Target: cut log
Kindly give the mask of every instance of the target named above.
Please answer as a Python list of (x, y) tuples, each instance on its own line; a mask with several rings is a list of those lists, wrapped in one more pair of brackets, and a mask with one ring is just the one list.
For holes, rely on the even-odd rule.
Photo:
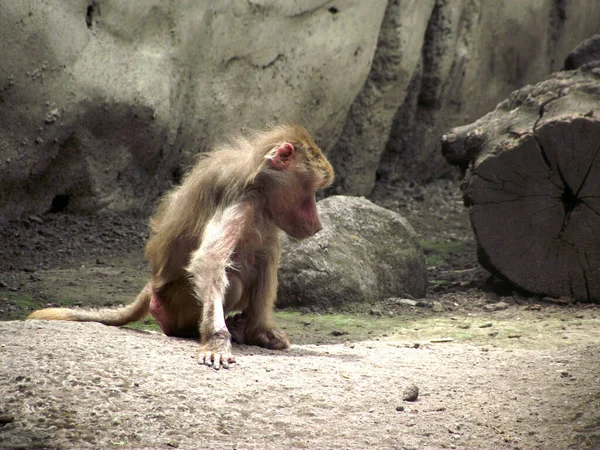
[(586, 64), (600, 59), (600, 35), (596, 35), (579, 44), (567, 57), (564, 64), (564, 68), (567, 70), (574, 70)]
[(575, 71), (557, 73), (544, 82), (516, 91), (493, 111), (473, 124), (453, 129), (442, 138), (442, 151), (448, 162), (461, 168), (464, 175), (461, 187), (477, 242), (479, 262), (493, 273), (530, 292), (555, 297), (566, 296), (581, 300), (600, 301), (600, 61), (584, 65)]

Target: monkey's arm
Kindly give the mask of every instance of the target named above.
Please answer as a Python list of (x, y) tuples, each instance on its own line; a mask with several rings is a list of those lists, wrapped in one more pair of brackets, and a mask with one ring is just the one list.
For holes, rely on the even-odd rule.
[(200, 362), (218, 369), (222, 366), (226, 368), (235, 361), (231, 353), (230, 334), (226, 326), (223, 307), (228, 282), (226, 270), (231, 263), (231, 257), (237, 246), (243, 233), (252, 222), (253, 218), (253, 209), (251, 204), (240, 204), (228, 208), (221, 213), (217, 213), (207, 224), (202, 238), (201, 245), (193, 254), (190, 263), (186, 269), (191, 277), (195, 296), (202, 306), (202, 315), (199, 327), (202, 346), (200, 358)]

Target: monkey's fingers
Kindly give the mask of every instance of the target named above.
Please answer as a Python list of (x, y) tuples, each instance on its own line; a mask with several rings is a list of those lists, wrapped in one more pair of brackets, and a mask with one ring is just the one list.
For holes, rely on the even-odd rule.
[(236, 362), (235, 357), (228, 353), (224, 353), (212, 352), (206, 351), (208, 352), (202, 352), (200, 356), (200, 363), (207, 366), (212, 367), (216, 370), (220, 370), (221, 367), (225, 369), (229, 369), (230, 365)]
[(230, 354), (228, 355), (220, 355), (221, 357), (221, 364), (223, 368), (228, 369), (229, 369), (230, 365), (235, 363), (236, 361), (234, 356)]
[(213, 357), (211, 352), (201, 352), (199, 356), (199, 363), (204, 365), (211, 366), (213, 365)]

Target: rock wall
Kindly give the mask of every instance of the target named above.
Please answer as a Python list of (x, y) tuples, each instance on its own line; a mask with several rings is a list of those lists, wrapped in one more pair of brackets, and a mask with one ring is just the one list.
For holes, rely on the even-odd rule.
[[(338, 171), (336, 192), (354, 195), (369, 195), (377, 179), (386, 182), (405, 180), (426, 181), (452, 173), (441, 157), (439, 140), (446, 130), (454, 126), (471, 122), (489, 111), (515, 89), (539, 81), (552, 72), (562, 68), (565, 57), (579, 42), (600, 31), (600, 1), (512, 0), (500, 2), (481, 0), (441, 0), (429, 1), (391, 0), (386, 12), (374, 61), (368, 80), (352, 108), (345, 129), (346, 133), (330, 154), (334, 161), (346, 158)], [(383, 134), (377, 141), (364, 136)], [(388, 108), (395, 109), (394, 116), (390, 121)], [(419, 63), (415, 66), (414, 54), (420, 55)], [(359, 103), (366, 98), (379, 100)], [(349, 126), (357, 121), (361, 126)]]
[(25, 0), (17, 2), (0, 2), (0, 106), (0, 218), (4, 219), (29, 213), (66, 208), (83, 210), (147, 208), (161, 190), (167, 189), (198, 152), (206, 151), (221, 137), (246, 127), (263, 128), (268, 122), (297, 121), (309, 127), (324, 148), (335, 142), (348, 110), (368, 75), (385, 7), (386, 0), (300, 1), (255, 0), (244, 2), (233, 0), (214, 2), (177, 1), (51, 0), (43, 2)]
[(335, 164), (339, 177), (335, 192), (364, 195), (372, 190), (377, 177), (387, 182), (402, 179), (428, 180), (448, 172), (439, 153), (439, 138), (448, 128), (475, 120), (517, 87), (537, 81), (560, 67), (568, 51), (600, 29), (600, 2), (596, 0), (509, 0), (501, 3), (483, 0), (335, 0), (279, 1), (269, 0), (193, 2), (91, 0), (45, 1), (26, 0), (0, 3), (0, 172), (0, 220), (52, 210), (148, 209), (161, 191), (169, 187), (199, 152), (205, 151), (225, 135), (247, 128), (261, 128), (270, 122), (297, 121), (308, 127)]

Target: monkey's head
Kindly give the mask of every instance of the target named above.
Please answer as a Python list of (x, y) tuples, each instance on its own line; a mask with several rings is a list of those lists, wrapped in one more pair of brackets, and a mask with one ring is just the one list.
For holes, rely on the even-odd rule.
[(263, 173), (267, 182), (264, 186), (267, 210), (277, 226), (292, 238), (301, 240), (312, 236), (322, 229), (316, 206), (316, 192), (332, 184), (334, 177), (333, 168), (307, 131), (301, 127), (293, 125), (283, 128), (278, 145), (272, 146), (264, 157)]

